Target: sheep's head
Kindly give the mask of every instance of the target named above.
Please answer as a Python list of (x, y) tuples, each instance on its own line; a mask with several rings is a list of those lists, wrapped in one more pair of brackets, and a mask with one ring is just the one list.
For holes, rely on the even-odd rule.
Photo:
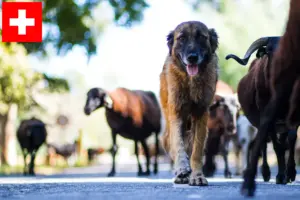
[(87, 98), (86, 103), (84, 107), (84, 112), (86, 115), (90, 115), (93, 111), (104, 106), (104, 102), (106, 94), (106, 93), (103, 89), (99, 88), (93, 88), (89, 90), (87, 94)]

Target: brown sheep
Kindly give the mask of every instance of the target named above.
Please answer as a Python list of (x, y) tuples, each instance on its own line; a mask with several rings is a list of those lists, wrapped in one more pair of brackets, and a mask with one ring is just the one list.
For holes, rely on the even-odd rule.
[[(29, 174), (29, 175), (33, 175), (35, 174), (34, 169), (34, 165), (36, 154), (41, 145), (46, 141), (47, 133), (46, 129), (46, 125), (40, 120), (36, 118), (32, 117), (34, 118), (23, 120), (21, 121), (20, 125), (17, 130), (17, 138), (21, 147), (24, 159), (24, 175)], [(29, 165), (29, 169), (27, 169), (27, 163), (26, 159), (28, 155), (29, 153), (31, 157)]]
[(203, 167), (204, 176), (209, 177), (213, 176), (216, 168), (214, 160), (215, 156), (220, 152), (221, 152), (224, 159), (225, 166), (224, 175), (227, 178), (231, 178), (231, 173), (228, 166), (228, 146), (234, 129), (233, 124), (233, 116), (228, 106), (226, 105), (225, 100), (222, 96), (215, 95), (213, 104), (209, 107), (209, 116), (207, 125), (208, 127), (208, 136), (206, 144), (205, 153), (205, 163)]
[[(117, 133), (123, 137), (134, 141), (135, 145), (135, 152), (138, 164), (138, 175), (150, 175), (150, 160), (149, 151), (146, 140), (154, 131), (155, 135), (156, 153), (154, 168), (154, 173), (158, 173), (158, 156), (159, 152), (158, 145), (159, 141), (158, 134), (160, 133), (161, 125), (161, 115), (159, 103), (153, 92), (138, 90), (130, 90), (123, 88), (118, 88), (112, 91), (106, 91), (100, 88), (93, 88), (88, 91), (86, 103), (84, 109), (85, 115), (90, 115), (95, 110), (102, 107), (105, 107), (105, 113), (108, 124), (111, 129), (113, 145), (112, 146), (111, 152), (113, 160), (111, 172), (107, 176), (115, 176), (115, 157), (118, 148), (116, 142)], [(144, 149), (146, 156), (146, 161), (147, 171), (143, 173), (138, 154), (138, 142), (140, 142)]]
[[(282, 120), (288, 124), (293, 129), (300, 125), (300, 119), (295, 108), (299, 107), (299, 101), (296, 101), (299, 94), (299, 86), (300, 74), (299, 67), (300, 61), (299, 57), (300, 49), (300, 2), (296, 0), (291, 0), (288, 20), (285, 32), (280, 41), (279, 45), (274, 54), (274, 58), (271, 62), (270, 73), (270, 79), (271, 97), (261, 114), (257, 137), (253, 149), (253, 153), (251, 157), (251, 161), (244, 177), (244, 181), (242, 187), (242, 194), (253, 197), (255, 189), (255, 180), (256, 170), (260, 148), (261, 148), (268, 136), (269, 133), (271, 137), (277, 137), (272, 130), (278, 120)], [(294, 157), (294, 148), (295, 142), (289, 143), (290, 149), (290, 155), (287, 168), (287, 176), (283, 177), (285, 182), (294, 181), (296, 172)], [(290, 133), (288, 137), (296, 138), (297, 134)], [(293, 115), (295, 118), (291, 119)], [(283, 156), (283, 162), (284, 160), (284, 154)]]

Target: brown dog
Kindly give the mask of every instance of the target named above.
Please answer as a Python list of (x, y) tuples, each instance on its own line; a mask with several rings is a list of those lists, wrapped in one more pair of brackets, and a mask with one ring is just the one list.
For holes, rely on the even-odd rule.
[(216, 83), (218, 79), (218, 59), (215, 52), (218, 46), (218, 37), (214, 29), (208, 29), (205, 24), (197, 21), (190, 21), (179, 24), (167, 37), (167, 43), (169, 48), (169, 52), (160, 75), (160, 99), (163, 111), (166, 121), (166, 129), (163, 138), (164, 149), (168, 152), (175, 163), (175, 183), (182, 184), (199, 185), (207, 185), (208, 183), (202, 172), (202, 160), (205, 141), (207, 134), (208, 106), (212, 103), (216, 88)]

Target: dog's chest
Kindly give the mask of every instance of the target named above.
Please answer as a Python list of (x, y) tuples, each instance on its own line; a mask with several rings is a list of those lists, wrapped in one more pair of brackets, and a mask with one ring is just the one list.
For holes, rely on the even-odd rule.
[(182, 84), (179, 91), (178, 92), (176, 104), (177, 104), (178, 108), (180, 108), (181, 112), (185, 113), (189, 113), (195, 115), (202, 115), (207, 109), (210, 104), (214, 94), (214, 89), (202, 80), (200, 79), (198, 80), (187, 80), (189, 81), (185, 83), (187, 84)]

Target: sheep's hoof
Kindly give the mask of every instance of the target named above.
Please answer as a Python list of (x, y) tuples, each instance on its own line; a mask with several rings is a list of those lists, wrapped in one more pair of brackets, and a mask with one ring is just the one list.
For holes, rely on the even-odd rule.
[(295, 168), (295, 166), (293, 167), (288, 167), (287, 174), (287, 182), (291, 182), (295, 181), (295, 179), (297, 172)]
[(229, 170), (225, 170), (224, 173), (225, 178), (232, 178), (232, 174)]
[(284, 174), (278, 174), (276, 177), (276, 184), (283, 184), (283, 185), (287, 184), (287, 176)]
[(239, 171), (236, 171), (235, 174), (237, 176), (239, 176), (243, 174)]
[(137, 175), (140, 176), (149, 176), (150, 175), (150, 171), (149, 170), (145, 171), (147, 172), (139, 171)]
[(208, 185), (208, 181), (207, 180), (202, 173), (200, 173), (192, 172), (190, 176), (189, 185), (192, 186), (206, 186)]
[(115, 176), (115, 171), (110, 171), (112, 172), (108, 173), (107, 177), (111, 177)]
[(154, 167), (153, 173), (156, 174), (158, 173), (158, 164), (156, 163), (155, 162)]
[(253, 183), (251, 180), (251, 183), (249, 182), (244, 181), (241, 189), (241, 194), (246, 197), (248, 196), (249, 197), (253, 197), (255, 192), (255, 184), (254, 180)]
[(249, 173), (251, 173), (247, 170), (245, 170), (244, 173), (244, 180), (242, 184), (241, 193), (243, 196), (248, 197), (246, 196), (250, 197), (254, 196), (255, 191), (256, 187), (255, 180), (254, 176), (253, 178), (249, 177), (250, 176)]
[(216, 167), (214, 166), (216, 165), (212, 165), (210, 166), (206, 164), (203, 166), (203, 173), (205, 176), (206, 177), (213, 177), (215, 172)]
[(263, 175), (264, 182), (269, 182), (271, 175), (270, 169), (268, 165), (262, 165), (261, 169), (262, 177)]
[(176, 184), (188, 184), (189, 182), (189, 178), (191, 171), (192, 170), (188, 167), (184, 168), (180, 168), (180, 169), (176, 171), (176, 176), (174, 182)]

